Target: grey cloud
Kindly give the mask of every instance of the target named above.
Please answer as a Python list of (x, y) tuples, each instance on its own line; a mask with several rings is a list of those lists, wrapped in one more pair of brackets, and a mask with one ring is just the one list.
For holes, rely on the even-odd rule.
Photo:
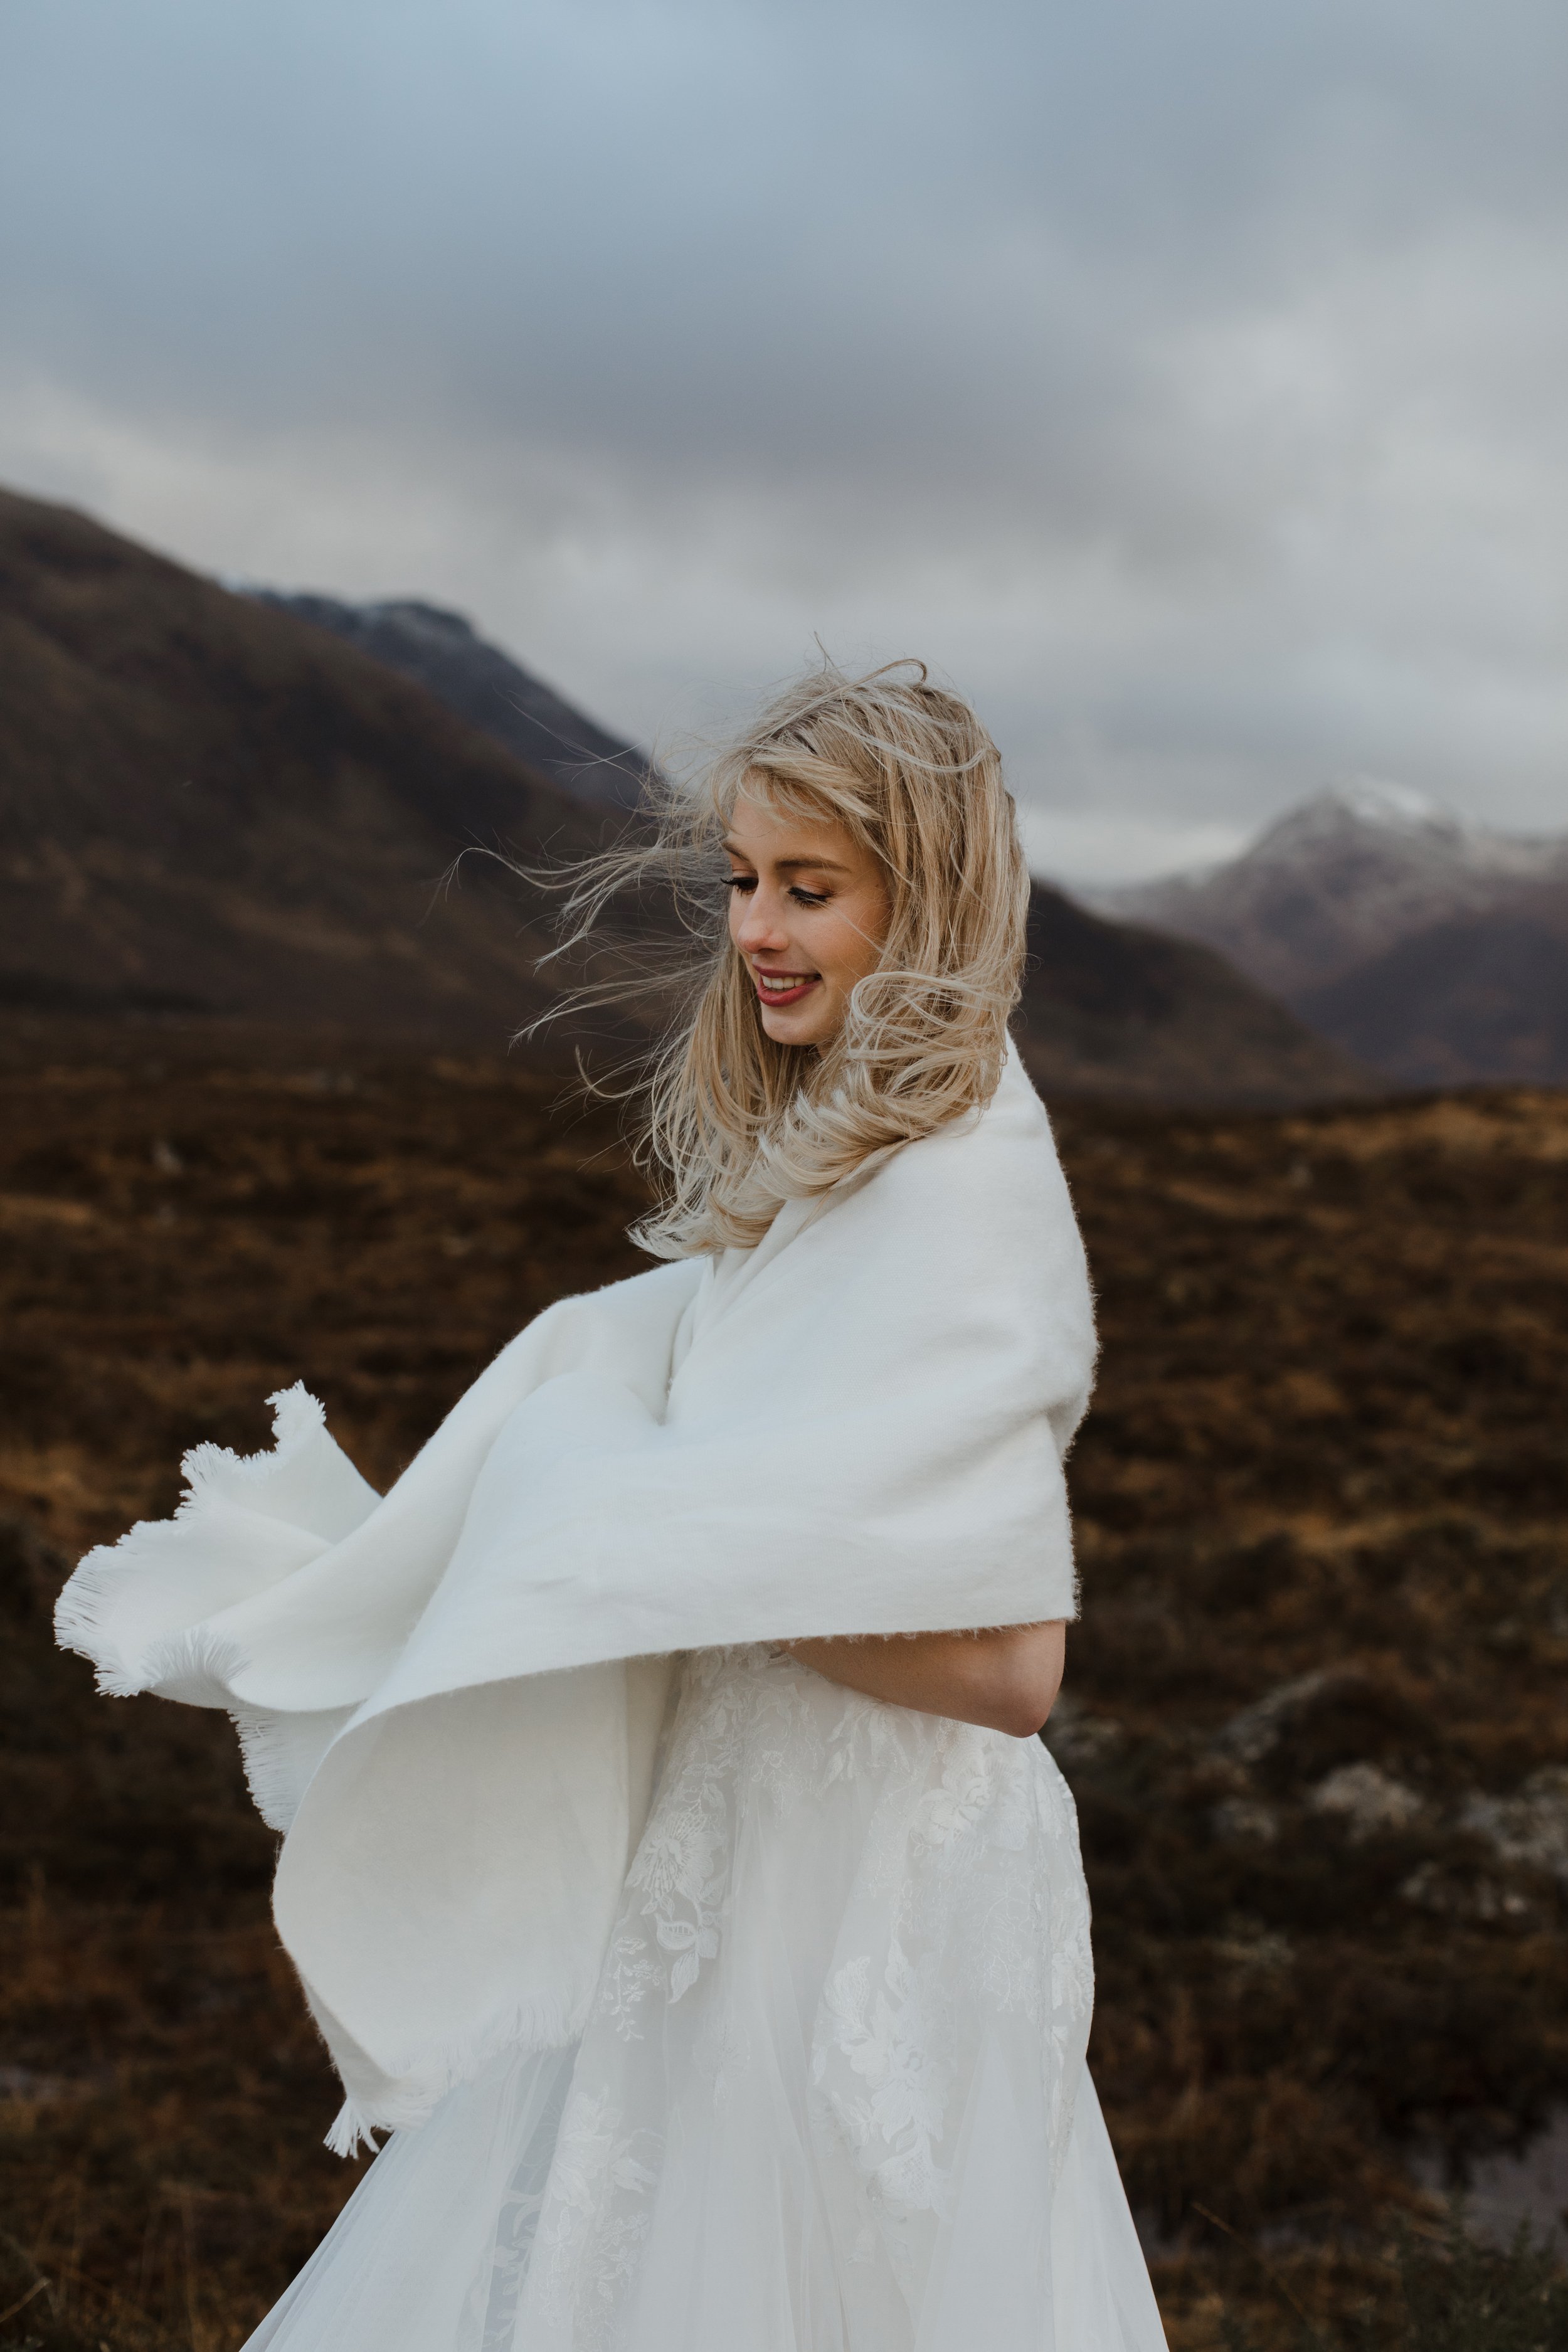
[[(1561, 390), (1568, 316), (1560, 265), (1568, 170), (1560, 121), (1568, 24), (1557, 5), (1221, 0), (988, 5), (491, 0), (14, 0), (0, 29), (0, 338), (15, 416), (39, 384), (95, 423), (0, 427), (0, 458), (48, 488), (98, 480), (121, 520), (232, 566), (331, 561), (329, 586), (442, 590), (629, 725), (646, 725), (705, 674), (735, 688), (788, 664), (816, 628), (872, 654), (941, 639), (952, 669), (986, 695), (1023, 780), (1047, 799), (1244, 823), (1339, 767), (1375, 767), (1539, 823), (1560, 812), (1568, 719), (1542, 613), (1561, 604), (1568, 458)], [(261, 479), (294, 487), (297, 534), (252, 520)], [(212, 494), (196, 520), (169, 467), (182, 446)], [(374, 467), (408, 527), (375, 511)]]

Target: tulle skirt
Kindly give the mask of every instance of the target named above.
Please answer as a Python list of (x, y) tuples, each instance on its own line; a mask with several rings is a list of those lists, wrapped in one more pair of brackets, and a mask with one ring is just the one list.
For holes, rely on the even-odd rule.
[(648, 1823), (628, 1877), (594, 2015), (574, 2048), (505, 2057), (450, 2093), (423, 2127), (394, 2136), (314, 2255), (255, 2335), (246, 2352), (1164, 2352), (1160, 2317), (1084, 2057), (1090, 1999), (1087, 1910), (1070, 1796), (1044, 1748), (858, 1698), (765, 1649), (697, 1654), (688, 1664)]

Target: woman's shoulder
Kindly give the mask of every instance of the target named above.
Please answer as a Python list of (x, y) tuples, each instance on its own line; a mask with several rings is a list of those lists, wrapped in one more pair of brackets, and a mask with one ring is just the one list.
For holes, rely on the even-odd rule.
[(984, 1108), (900, 1149), (805, 1223), (806, 1255), (832, 1268), (832, 1283), (847, 1296), (873, 1293), (895, 1320), (904, 1312), (929, 1319), (938, 1302), (1009, 1302), (1005, 1311), (1028, 1318), (1060, 1313), (1069, 1303), (1079, 1320), (1089, 1316), (1088, 1276), (1083, 1247), (1047, 1114), (1021, 1065), (1010, 1058), (1001, 1083)]
[(1050, 1212), (1072, 1213), (1048, 1112), (1032, 1083), (1015, 1045), (1010, 1043), (997, 1087), (986, 1104), (897, 1151), (878, 1172), (877, 1182), (889, 1207), (896, 1199), (999, 1209), (1010, 1203), (1037, 1218)]

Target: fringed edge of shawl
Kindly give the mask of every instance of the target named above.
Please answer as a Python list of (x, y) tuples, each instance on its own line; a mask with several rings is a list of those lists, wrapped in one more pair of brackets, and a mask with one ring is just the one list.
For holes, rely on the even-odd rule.
[(375, 2129), (386, 2129), (384, 2126), (373, 2126), (363, 2116), (352, 2097), (344, 2101), (322, 2142), (331, 2153), (346, 2159), (353, 2158), (363, 2146), (374, 2155), (380, 2154), (380, 2147), (374, 2135)]
[(324, 1407), (300, 1382), (269, 1396), (274, 1425), (273, 1444), (245, 1456), (208, 1441), (185, 1452), (181, 1467), (185, 1488), (170, 1520), (139, 1521), (113, 1544), (96, 1547), (82, 1558), (60, 1592), (53, 1617), (58, 1646), (88, 1658), (95, 1668), (98, 1689), (105, 1696), (132, 1696), (175, 1681), (183, 1685), (175, 1695), (191, 1704), (225, 1705), (219, 1676), (208, 1671), (207, 1659), (216, 1659), (220, 1644), (208, 1643), (204, 1654), (199, 1627), (153, 1644), (139, 1664), (129, 1662), (110, 1622), (126, 1583), (162, 1566), (166, 1528), (174, 1522), (201, 1517), (223, 1482), (237, 1478), (250, 1485), (265, 1482), (326, 1426)]
[(572, 2004), (545, 2012), (535, 2007), (510, 2010), (459, 2041), (437, 2051), (426, 2046), (416, 2059), (407, 2053), (385, 2074), (374, 2093), (349, 2088), (350, 2073), (334, 2043), (334, 2036), (307, 1980), (301, 1979), (308, 2002), (344, 2088), (345, 2097), (322, 2144), (338, 2156), (350, 2158), (363, 2146), (377, 2153), (375, 2135), (419, 2129), (450, 2093), (471, 2082), (508, 2053), (531, 2055), (574, 2046), (585, 2032), (598, 1987), (598, 1969), (588, 1975)]
[(231, 1696), (226, 1703), (240, 1745), (242, 1764), (250, 1795), (264, 1822), (280, 1835), (286, 1835), (299, 1809), (305, 1790), (333, 1742), (356, 1711), (352, 1702), (331, 1709), (288, 1711), (255, 1708), (238, 1704)]
[[(65, 1612), (63, 1595), (55, 1618), (58, 1646), (86, 1656), (95, 1664), (96, 1687), (103, 1696), (130, 1696), (151, 1694), (201, 1707), (233, 1709), (237, 1704), (230, 1685), (247, 1664), (245, 1653), (233, 1640), (215, 1635), (203, 1624), (150, 1645), (139, 1665), (126, 1664), (96, 1620), (76, 1622), (77, 1612)], [(89, 1594), (87, 1606), (93, 1607), (98, 1596)]]
[(325, 1431), (325, 1407), (300, 1381), (285, 1390), (271, 1392), (266, 1400), (273, 1413), (273, 1443), (247, 1455), (206, 1440), (185, 1452), (180, 1470), (187, 1490), (176, 1508), (175, 1517), (185, 1516), (221, 1480), (237, 1478), (248, 1484), (266, 1480), (311, 1437)]
[(298, 1808), (299, 1795), (296, 1776), (287, 1763), (281, 1727), (276, 1716), (231, 1712), (240, 1748), (242, 1766), (250, 1797), (264, 1822), (279, 1834), (286, 1834)]

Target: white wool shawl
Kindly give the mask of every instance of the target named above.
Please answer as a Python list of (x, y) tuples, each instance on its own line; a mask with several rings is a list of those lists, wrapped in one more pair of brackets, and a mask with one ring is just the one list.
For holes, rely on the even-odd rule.
[(1014, 1053), (986, 1109), (907, 1147), (816, 1203), (788, 1203), (756, 1248), (658, 1267), (539, 1315), (480, 1376), (384, 1497), (378, 1498), (326, 1433), (321, 1407), (299, 1386), (277, 1397), (275, 1449), (246, 1459), (207, 1444), (185, 1457), (186, 1495), (176, 1514), (87, 1555), (61, 1594), (58, 1637), (96, 1663), (100, 1688), (226, 1708), (237, 1722), (258, 1807), (284, 1837), (275, 1886), (275, 1918), (349, 2095), (331, 2143), (347, 2151), (369, 2128), (408, 2126), (503, 2048), (563, 2045), (584, 2029), (626, 1866), (646, 1816), (671, 1656), (694, 1648), (795, 1638), (996, 1626), (1071, 1616), (1076, 1597), (1062, 1458), (1087, 1402), (1095, 1343), (1084, 1255), (1045, 1111)]

